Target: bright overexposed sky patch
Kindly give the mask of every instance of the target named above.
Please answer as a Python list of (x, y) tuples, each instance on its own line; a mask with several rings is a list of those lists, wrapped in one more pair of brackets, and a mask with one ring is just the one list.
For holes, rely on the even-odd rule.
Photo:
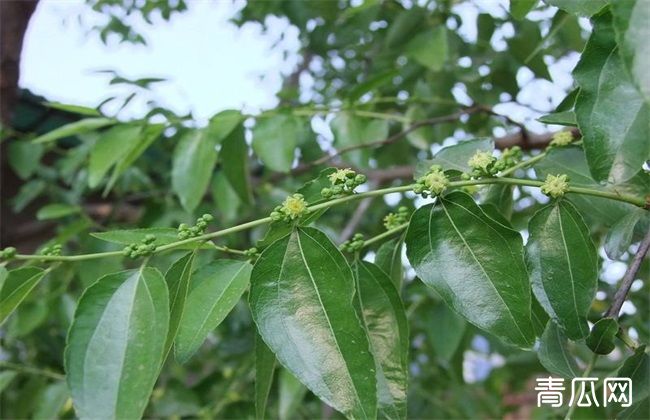
[(261, 25), (248, 23), (241, 29), (228, 21), (241, 7), (241, 2), (204, 0), (189, 1), (189, 11), (173, 15), (169, 22), (154, 18), (154, 25), (139, 24), (136, 29), (147, 39), (147, 45), (118, 44), (114, 38), (107, 46), (102, 43), (97, 32), (89, 30), (104, 17), (92, 11), (82, 0), (42, 0), (30, 22), (22, 56), (20, 86), (53, 101), (94, 106), (114, 95), (127, 96), (134, 88), (121, 86), (109, 86), (110, 77), (94, 71), (110, 69), (127, 78), (150, 77), (162, 77), (169, 80), (156, 86), (152, 93), (144, 96), (130, 105), (127, 114), (138, 115), (147, 111), (146, 100), (152, 100), (181, 114), (192, 111), (197, 118), (206, 118), (218, 111), (229, 108), (247, 109), (251, 111), (275, 106), (275, 93), (281, 88), (281, 74), (290, 72), (295, 63), (298, 46), (298, 31), (290, 26), (285, 19), (269, 18), (269, 32), (263, 33)]

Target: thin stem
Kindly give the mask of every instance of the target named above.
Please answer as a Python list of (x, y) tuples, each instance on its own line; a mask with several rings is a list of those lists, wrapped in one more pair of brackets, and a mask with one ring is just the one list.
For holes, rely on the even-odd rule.
[(408, 227), (409, 223), (406, 223), (394, 228), (386, 231), (369, 239), (364, 241), (364, 248), (378, 242), (382, 241), (382, 240), (392, 236), (397, 233), (402, 231)]
[(648, 230), (625, 274), (622, 280), (619, 288), (615, 294), (612, 304), (605, 316), (618, 319), (621, 308), (634, 281), (644, 258), (650, 248), (650, 230)]
[(12, 370), (19, 372), (24, 373), (42, 376), (58, 380), (65, 380), (65, 375), (58, 373), (34, 367), (4, 361), (0, 361), (0, 366)]
[(513, 174), (516, 170), (530, 166), (546, 157), (547, 152), (542, 152), (542, 153), (521, 162), (501, 172), (499, 176), (505, 176)]
[(616, 335), (621, 341), (633, 351), (635, 351), (639, 346), (639, 344), (631, 337), (629, 335), (625, 329), (621, 327), (619, 327), (619, 329)]
[[(591, 359), (584, 372), (582, 376), (584, 378), (589, 377), (592, 371), (595, 366), (598, 356), (597, 354), (593, 354)], [(570, 420), (577, 406), (577, 404), (572, 404), (574, 405), (571, 405), (564, 419), (566, 420)]]
[(226, 253), (228, 253), (238, 255), (243, 255), (243, 256), (247, 255), (245, 251), (230, 248), (225, 246), (220, 246), (211, 241), (207, 242), (216, 250)]
[[(176, 241), (156, 248), (155, 253), (173, 249), (183, 245), (200, 241), (204, 241), (245, 230), (271, 222), (271, 217), (266, 217), (225, 229), (182, 240)], [(345, 196), (310, 206), (309, 211), (316, 211), (352, 201), (370, 197), (380, 196), (392, 193), (406, 192), (413, 190), (413, 185), (402, 186), (379, 189)], [(498, 178), (486, 178), (462, 181), (454, 181), (449, 183), (449, 188), (476, 185), (502, 184), (541, 187), (544, 183), (540, 181), (500, 177)], [(18, 260), (63, 261), (77, 261), (124, 255), (121, 250), (100, 253), (75, 255), (71, 256), (50, 256), (18, 254), (14, 258)], [(632, 204), (644, 208), (646, 204), (645, 199), (629, 195), (578, 187), (570, 187), (567, 192), (596, 196)]]

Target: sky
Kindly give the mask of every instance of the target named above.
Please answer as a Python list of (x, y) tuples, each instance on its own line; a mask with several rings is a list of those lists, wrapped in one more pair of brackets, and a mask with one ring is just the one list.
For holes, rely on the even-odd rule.
[[(52, 101), (94, 106), (113, 95), (127, 96), (123, 87), (107, 85), (111, 77), (95, 71), (111, 69), (128, 78), (153, 76), (167, 78), (168, 82), (157, 85), (152, 95), (144, 97), (130, 106), (129, 112), (136, 115), (146, 111), (146, 100), (152, 99), (181, 114), (191, 110), (197, 118), (207, 118), (220, 110), (231, 108), (255, 110), (272, 107), (277, 103), (274, 94), (280, 89), (282, 72), (289, 73), (295, 64), (298, 45), (297, 30), (290, 27), (285, 19), (271, 18), (269, 33), (262, 33), (261, 25), (248, 23), (241, 29), (228, 21), (242, 5), (231, 1), (195, 0), (189, 2), (189, 10), (173, 16), (169, 22), (157, 18), (154, 25), (138, 24), (137, 29), (147, 39), (148, 46), (111, 42), (107, 46), (102, 43), (97, 33), (89, 31), (102, 17), (84, 4), (83, 0), (45, 0), (40, 2), (29, 24), (22, 55), (20, 85)], [(279, 48), (272, 48), (280, 34), (285, 34)], [(282, 49), (293, 53), (285, 59)]]
[[(95, 107), (109, 97), (125, 98), (133, 91), (131, 87), (109, 85), (110, 76), (96, 72), (111, 69), (128, 78), (149, 77), (167, 78), (166, 82), (155, 85), (151, 92), (141, 92), (119, 116), (127, 118), (143, 116), (149, 108), (147, 101), (152, 100), (180, 115), (191, 111), (196, 120), (205, 120), (219, 111), (235, 107), (251, 114), (272, 107), (277, 103), (275, 93), (281, 88), (282, 74), (289, 74), (297, 63), (299, 43), (297, 29), (289, 25), (287, 20), (273, 17), (267, 20), (268, 32), (264, 33), (260, 24), (248, 23), (241, 28), (228, 21), (243, 5), (243, 0), (188, 0), (189, 10), (172, 16), (171, 20), (154, 19), (154, 25), (147, 25), (137, 19), (135, 27), (147, 40), (148, 45), (118, 44), (114, 38), (105, 46), (96, 33), (90, 29), (106, 17), (94, 12), (81, 0), (41, 0), (28, 28), (22, 56), (20, 85), (49, 100)], [(563, 99), (565, 90), (571, 86), (570, 72), (576, 61), (577, 55), (549, 66), (553, 82), (535, 79), (529, 70), (523, 68), (517, 76), (522, 89), (517, 100), (543, 110), (550, 110)], [(500, 15), (507, 13), (507, 0), (477, 0), (453, 6), (463, 18), (463, 26), (454, 29), (467, 39), (476, 39), (475, 19), (480, 11)], [(533, 131), (547, 131), (546, 127), (534, 121), (535, 116), (528, 109), (510, 104), (496, 106), (496, 110), (528, 124)], [(493, 45), (505, 44), (503, 37), (513, 35), (505, 30), (493, 40)], [(119, 101), (102, 109), (109, 112), (118, 109)], [(454, 93), (462, 98), (463, 89), (456, 89)]]

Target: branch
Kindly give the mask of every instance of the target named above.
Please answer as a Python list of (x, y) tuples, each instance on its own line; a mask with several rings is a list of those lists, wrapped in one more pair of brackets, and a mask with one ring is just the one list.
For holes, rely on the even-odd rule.
[(359, 205), (340, 234), (340, 241), (343, 242), (349, 239), (352, 235), (358, 226), (366, 212), (369, 208), (373, 200), (372, 196), (361, 201)]
[(615, 295), (611, 306), (604, 316), (618, 319), (621, 308), (633, 283), (640, 268), (642, 262), (650, 247), (650, 230), (648, 230), (627, 270)]
[[(155, 253), (166, 251), (187, 244), (204, 241), (263, 225), (272, 222), (271, 217), (264, 217), (225, 229), (169, 243), (156, 248)], [(380, 189), (344, 196), (309, 206), (307, 210), (311, 212), (325, 209), (352, 201), (372, 197), (381, 196), (392, 193), (412, 191), (414, 185), (400, 186)], [(544, 183), (536, 180), (509, 178), (485, 178), (462, 181), (453, 181), (448, 184), (448, 188), (461, 187), (475, 185), (482, 185), (499, 184), (541, 187)], [(580, 187), (569, 187), (567, 192), (601, 197), (632, 204), (645, 209), (646, 203), (645, 198), (613, 192)], [(12, 257), (17, 260), (58, 261), (74, 261), (94, 259), (105, 257), (123, 255), (123, 251), (110, 251), (106, 252), (65, 256), (41, 255), (29, 255), (19, 254)]]

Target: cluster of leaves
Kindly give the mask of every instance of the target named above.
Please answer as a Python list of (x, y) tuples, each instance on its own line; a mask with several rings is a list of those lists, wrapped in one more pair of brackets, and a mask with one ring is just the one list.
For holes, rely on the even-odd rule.
[[(642, 167), (650, 155), (648, 112), (650, 90), (641, 65), (647, 26), (642, 1), (547, 1), (559, 8), (551, 19), (524, 19), (532, 9), (551, 10), (538, 1), (511, 1), (510, 16), (478, 15), (476, 41), (464, 39), (454, 31), (465, 19), (448, 1), (407, 6), (397, 1), (366, 1), (356, 6), (326, 2), (248, 2), (240, 13), (240, 22), (263, 21), (270, 13), (284, 16), (300, 30), (304, 57), (322, 65), (304, 68), (315, 80), (312, 103), (298, 104), (301, 86), (285, 86), (280, 107), (252, 117), (235, 110), (219, 112), (202, 128), (186, 117), (124, 122), (89, 108), (57, 105), (84, 118), (48, 132), (10, 141), (11, 166), (25, 182), (13, 202), (16, 212), (39, 206), (38, 219), (58, 221), (56, 236), (33, 256), (5, 249), (0, 274), (0, 320), (8, 370), (0, 373), (3, 417), (54, 417), (62, 413), (87, 418), (119, 418), (171, 416), (312, 418), (321, 416), (321, 401), (348, 418), (498, 417), (513, 409), (500, 395), (526, 393), (536, 375), (580, 376), (615, 372), (633, 378), (635, 405), (625, 410), (612, 405), (583, 413), (591, 417), (647, 417), (649, 355), (625, 334), (633, 328), (640, 343), (649, 341), (647, 280), (630, 293), (637, 316), (603, 315), (616, 289), (600, 279), (602, 259), (629, 261), (633, 243), (640, 241), (650, 224), (644, 201), (650, 192), (650, 176)], [(580, 144), (557, 140), (550, 149), (524, 157), (515, 149), (497, 152), (492, 138), (466, 140), (472, 136), (491, 136), (505, 121), (488, 106), (518, 95), (517, 72), (525, 66), (538, 78), (550, 78), (543, 56), (556, 61), (583, 46), (578, 16), (589, 16), (594, 27), (574, 74), (578, 86), (555, 111), (539, 120), (578, 128), (583, 136)], [(399, 194), (393, 214), (382, 227), (387, 205), (369, 205), (360, 216), (344, 204), (389, 193)], [(472, 380), (477, 370), (462, 367), (477, 356), (506, 359), (486, 379)], [(355, 253), (346, 258), (331, 239), (352, 222), (362, 232), (346, 243)], [(380, 175), (398, 165), (414, 165), (414, 185)], [(491, 39), (511, 25), (515, 30), (505, 50), (496, 49)], [(308, 123), (328, 122), (334, 139), (329, 145)], [(104, 218), (91, 214), (89, 202), (101, 199), (113, 210)], [(454, 134), (459, 142), (431, 154), (431, 148)], [(473, 103), (463, 103), (451, 92), (459, 83)], [(618, 347), (619, 355), (587, 365), (594, 354), (610, 354)], [(124, 220), (119, 210), (137, 205), (141, 212)], [(527, 187), (541, 187), (555, 199), (549, 202)], [(437, 196), (425, 204), (413, 191)], [(330, 160), (349, 171), (321, 167)], [(470, 57), (472, 66), (457, 66), (460, 57)], [(569, 180), (559, 194), (553, 180)], [(540, 416), (561, 414), (544, 407)], [(637, 276), (647, 279), (647, 261)], [(367, 180), (372, 190), (365, 192), (358, 186)], [(537, 179), (508, 178), (532, 173)], [(96, 2), (118, 8), (120, 2)]]

